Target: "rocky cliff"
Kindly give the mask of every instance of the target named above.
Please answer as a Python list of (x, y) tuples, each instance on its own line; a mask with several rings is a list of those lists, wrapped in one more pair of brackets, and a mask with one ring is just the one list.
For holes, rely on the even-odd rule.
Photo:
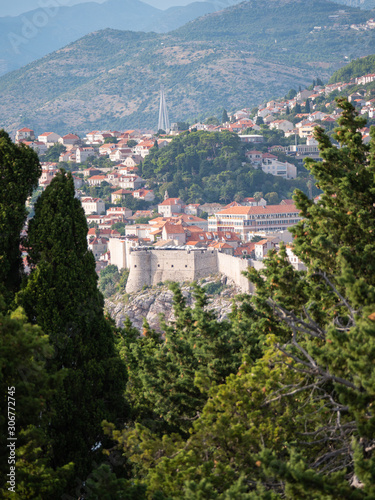
[[(162, 314), (167, 322), (173, 321), (173, 294), (167, 283), (160, 286), (148, 287), (138, 292), (130, 294), (116, 294), (105, 302), (106, 309), (115, 321), (118, 327), (122, 327), (126, 318), (129, 317), (135, 327), (141, 330), (145, 318), (153, 329), (160, 331), (160, 318)], [(230, 280), (219, 275), (215, 275), (198, 281), (198, 284), (206, 289), (209, 300), (209, 308), (215, 310), (219, 320), (224, 320), (231, 311), (233, 298), (242, 291)], [(181, 285), (181, 289), (188, 305), (193, 305), (194, 301), (192, 283)]]

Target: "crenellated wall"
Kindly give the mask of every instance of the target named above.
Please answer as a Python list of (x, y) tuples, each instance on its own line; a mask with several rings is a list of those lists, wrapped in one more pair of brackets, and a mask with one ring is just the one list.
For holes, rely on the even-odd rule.
[(190, 282), (209, 275), (219, 272), (231, 279), (245, 292), (252, 292), (252, 287), (245, 276), (241, 275), (242, 271), (246, 271), (249, 263), (245, 260), (211, 250), (202, 249), (196, 250), (173, 250), (175, 249), (164, 250), (144, 249), (140, 250), (130, 251), (128, 262), (130, 271), (126, 288), (126, 292), (130, 293), (141, 290), (143, 286), (157, 285), (160, 282), (170, 281), (179, 282)]

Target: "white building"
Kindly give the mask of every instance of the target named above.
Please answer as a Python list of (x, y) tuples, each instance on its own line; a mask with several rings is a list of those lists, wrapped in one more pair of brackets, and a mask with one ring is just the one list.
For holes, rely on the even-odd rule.
[(76, 155), (76, 163), (83, 163), (91, 156), (97, 156), (97, 155), (93, 147), (81, 147), (77, 148), (75, 153)]
[(17, 143), (21, 141), (22, 140), (32, 140), (32, 142), (35, 138), (35, 135), (33, 130), (29, 128), (25, 127), (16, 131), (15, 142)]
[(248, 207), (240, 206), (231, 207), (220, 211), (208, 218), (208, 230), (216, 232), (219, 231), (232, 231), (239, 235), (242, 239), (246, 241), (249, 235), (261, 231), (266, 233), (284, 230), (298, 223), (301, 219), (299, 214), (300, 210), (293, 205), (269, 205), (265, 207), (261, 206), (252, 206)]
[(38, 136), (38, 141), (39, 141), (47, 145), (47, 147), (50, 147), (57, 143), (60, 138), (61, 137), (57, 134), (53, 132), (45, 132)]
[(285, 162), (280, 162), (279, 160), (271, 158), (265, 158), (262, 162), (261, 167), (263, 172), (288, 179), (295, 179), (297, 176), (297, 167), (291, 163)]
[(83, 208), (86, 215), (95, 214), (101, 214), (105, 212), (105, 204), (103, 200), (99, 198), (86, 197), (81, 199), (81, 203)]

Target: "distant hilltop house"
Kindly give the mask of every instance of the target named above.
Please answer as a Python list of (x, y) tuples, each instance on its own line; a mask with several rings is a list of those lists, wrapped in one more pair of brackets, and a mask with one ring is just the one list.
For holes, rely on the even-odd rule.
[(63, 145), (69, 149), (75, 145), (80, 144), (81, 140), (79, 136), (78, 136), (74, 134), (70, 133), (60, 138), (59, 137), (58, 142)]
[(153, 190), (142, 189), (138, 189), (138, 190), (133, 191), (133, 197), (136, 199), (140, 199), (145, 201), (150, 202), (154, 201), (155, 197), (154, 192)]
[(103, 200), (99, 198), (85, 197), (81, 199), (81, 203), (83, 208), (86, 215), (94, 214), (98, 214), (105, 213), (105, 204)]
[(132, 211), (126, 207), (111, 207), (107, 210), (106, 214), (109, 216), (120, 216), (126, 218), (130, 217), (132, 215)]
[(16, 143), (18, 143), (23, 140), (27, 140), (34, 141), (35, 139), (35, 135), (33, 130), (29, 128), (25, 127), (16, 131), (15, 140)]
[(102, 182), (106, 181), (106, 176), (104, 175), (95, 175), (93, 176), (88, 178), (87, 181), (90, 186), (100, 186)]
[(126, 196), (132, 194), (132, 191), (128, 189), (122, 189), (122, 188), (115, 191), (111, 194), (111, 202), (113, 203), (117, 203), (122, 201), (125, 200)]
[(99, 169), (92, 167), (88, 167), (90, 168), (85, 169), (81, 172), (83, 172), (84, 177), (91, 177), (95, 175), (101, 175), (102, 173), (103, 172)]
[(200, 205), (199, 210), (200, 208), (201, 213), (204, 212), (208, 214), (209, 216), (212, 215), (213, 215), (223, 209), (225, 207), (221, 204), (217, 203), (207, 203)]
[(125, 189), (137, 190), (138, 189), (142, 187), (142, 186), (146, 181), (140, 177), (136, 175), (124, 175), (120, 177), (119, 176), (118, 183), (119, 187)]
[(305, 138), (313, 134), (314, 130), (318, 125), (317, 123), (316, 123), (308, 120), (297, 123), (296, 126), (298, 130), (298, 134), (300, 138)]
[(115, 161), (115, 162), (124, 160), (128, 157), (132, 155), (132, 149), (127, 147), (120, 147), (122, 148), (118, 148), (112, 149), (109, 153), (109, 157), (111, 161)]
[(158, 213), (165, 217), (169, 217), (175, 214), (177, 214), (182, 213), (185, 205), (183, 201), (179, 198), (168, 198), (158, 205)]
[(271, 122), (269, 126), (271, 130), (272, 129), (280, 130), (284, 132), (294, 129), (294, 124), (288, 120), (276, 120), (272, 122)]
[(102, 156), (107, 156), (112, 152), (118, 149), (118, 145), (114, 143), (105, 143), (98, 147), (99, 155)]
[(293, 179), (297, 177), (297, 169), (295, 165), (291, 163), (287, 162), (282, 162), (277, 159), (277, 156), (273, 155), (270, 153), (263, 153), (259, 151), (255, 150), (251, 150), (244, 153), (254, 167), (261, 168), (265, 172), (273, 175), (282, 177), (286, 179)]
[(21, 143), (29, 147), (34, 150), (37, 154), (42, 155), (46, 153), (48, 149), (46, 144), (42, 142), (38, 141), (30, 141), (23, 139), (22, 139), (17, 143), (22, 144)]
[(109, 138), (108, 139), (113, 137), (117, 138), (121, 137), (121, 133), (116, 131), (93, 131), (86, 134), (85, 141), (87, 144), (91, 144), (96, 145), (103, 144), (107, 138)]
[(267, 205), (267, 201), (262, 197), (258, 199), (256, 199), (253, 197), (246, 197), (242, 199), (241, 205), (246, 206), (265, 206)]
[(128, 156), (123, 160), (122, 164), (127, 167), (135, 167), (142, 163), (142, 162), (144, 158), (140, 155), (134, 154), (132, 154)]
[(58, 142), (61, 137), (57, 134), (53, 132), (45, 132), (38, 136), (38, 141), (39, 141), (47, 145), (48, 148), (53, 146)]
[(97, 154), (93, 147), (86, 146), (84, 147), (79, 147), (75, 150), (76, 158), (76, 163), (83, 163), (90, 157), (95, 157), (98, 155)]

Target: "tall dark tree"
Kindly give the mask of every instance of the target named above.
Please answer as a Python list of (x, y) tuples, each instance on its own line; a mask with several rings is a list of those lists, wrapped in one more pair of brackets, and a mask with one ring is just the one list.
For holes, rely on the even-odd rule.
[(222, 115), (222, 123), (230, 122), (229, 121), (229, 117), (227, 112), (226, 109), (224, 109)]
[(98, 290), (94, 256), (87, 248), (87, 222), (80, 202), (75, 196), (73, 177), (63, 171), (56, 176), (35, 204), (35, 215), (29, 225), (28, 244), (31, 265), (33, 269), (26, 285), (18, 296), (18, 301), (23, 305), (30, 320), (38, 324), (48, 336), (54, 349), (54, 356), (46, 363), (50, 371), (64, 374), (57, 396), (49, 401), (54, 413), (48, 428), (53, 452), (53, 466), (58, 467), (65, 462), (74, 462), (76, 475), (83, 479), (91, 467), (93, 459), (97, 459), (103, 440), (101, 422), (105, 419), (112, 421), (124, 420), (124, 403), (122, 395), (126, 377), (125, 368), (116, 351), (114, 336), (111, 325), (103, 313), (103, 297)]
[[(5, 305), (0, 297), (0, 371), (0, 388), (3, 396), (0, 401), (1, 416), (0, 421), (0, 498), (42, 498), (46, 500), (59, 498), (63, 492), (67, 480), (73, 470), (73, 464), (67, 464), (54, 470), (50, 466), (50, 451), (46, 430), (50, 416), (50, 410), (47, 404), (57, 385), (54, 375), (49, 374), (45, 368), (47, 359), (52, 355), (53, 350), (47, 338), (38, 326), (27, 323), (24, 311), (20, 308), (8, 315), (2, 310)], [(8, 475), (12, 466), (15, 471), (15, 479), (12, 485), (13, 478)]]
[(311, 108), (310, 105), (310, 100), (307, 98), (305, 102), (305, 113), (310, 113)]
[(27, 216), (26, 201), (36, 186), (41, 170), (37, 154), (31, 149), (21, 144), (17, 145), (12, 142), (9, 136), (4, 130), (0, 130), (0, 252), (0, 291), (8, 301), (19, 288), (22, 276), (22, 266), (20, 248), (20, 235)]

